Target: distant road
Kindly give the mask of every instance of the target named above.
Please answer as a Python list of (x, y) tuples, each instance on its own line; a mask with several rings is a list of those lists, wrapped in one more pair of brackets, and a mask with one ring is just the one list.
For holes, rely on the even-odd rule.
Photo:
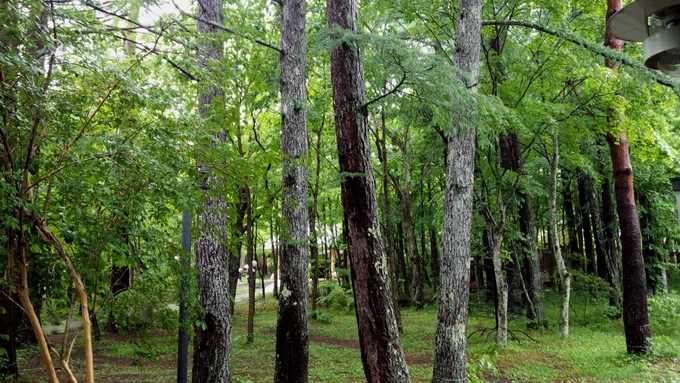
[[(43, 325), (43, 330), (46, 336), (62, 333), (64, 333), (64, 324), (60, 325)], [(71, 331), (80, 329), (82, 325), (81, 321), (77, 319), (73, 319), (69, 324), (69, 330)], [(265, 293), (270, 295), (273, 291), (274, 285), (273, 281), (269, 280), (265, 282)], [(236, 295), (235, 300), (237, 302), (243, 302), (248, 300), (248, 292), (247, 292)], [(167, 307), (175, 311), (179, 311), (179, 306), (175, 304), (168, 304)], [(238, 286), (239, 287), (247, 289), (247, 283), (239, 283)], [(256, 289), (256, 297), (261, 294), (262, 289), (260, 287)]]
[[(265, 294), (269, 294), (273, 293), (274, 283), (273, 281), (265, 281)], [(235, 297), (235, 302), (242, 302), (248, 300), (248, 292), (246, 291), (245, 293), (237, 294)], [(256, 298), (260, 294), (261, 296), (262, 288), (258, 287), (255, 292)], [(247, 289), (247, 283), (239, 283), (237, 287), (243, 287)]]

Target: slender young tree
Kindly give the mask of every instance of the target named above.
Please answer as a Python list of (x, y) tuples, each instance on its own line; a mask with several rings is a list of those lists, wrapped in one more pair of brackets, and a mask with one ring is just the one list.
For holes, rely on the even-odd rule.
[[(356, 310), (362, 359), (366, 381), (372, 383), (409, 382), (409, 375), (400, 341), (389, 287), (386, 257), (383, 250), (371, 160), (367, 110), (365, 103), (364, 71), (358, 44), (351, 39), (343, 38), (343, 42), (338, 44), (331, 52), (331, 72), (338, 155), (341, 174), (341, 191), (345, 222), (347, 226), (347, 241), (351, 265), (351, 274)], [(358, 28), (358, 0), (327, 0), (328, 23), (331, 29), (342, 28), (345, 34), (355, 33)]]
[(401, 217), (404, 228), (406, 239), (407, 250), (411, 264), (411, 303), (416, 307), (423, 307), (423, 275), (422, 258), (418, 251), (414, 219), (411, 211), (412, 203), (411, 195), (412, 165), (412, 155), (409, 151), (407, 145), (410, 135), (408, 125), (404, 130), (402, 135), (398, 135), (385, 128), (383, 131), (390, 137), (393, 144), (400, 149), (404, 164), (404, 173), (401, 180), (389, 173), (393, 185), (399, 199), (401, 211)]
[(325, 123), (325, 116), (324, 114), (318, 128), (314, 131), (315, 139), (314, 143), (315, 159), (314, 183), (311, 190), (312, 202), (309, 206), (309, 215), (310, 251), (311, 261), (313, 268), (311, 306), (313, 312), (317, 310), (318, 289), (319, 277), (319, 256), (318, 235), (316, 225), (317, 218), (319, 217), (318, 211), (319, 201), (319, 189), (321, 169), (321, 152), (322, 134)]
[(282, 198), (281, 273), (281, 289), (279, 293), (279, 306), (277, 328), (275, 382), (307, 382), (308, 362), (308, 253), (309, 246), (307, 201), (308, 197), (308, 170), (306, 164), (308, 152), (306, 110), (307, 95), (306, 88), (306, 67), (305, 24), (306, 0), (283, 0), (281, 4), (281, 47), (283, 52), (281, 56), (281, 75), (282, 167), (282, 181), (283, 191)]
[[(648, 347), (647, 340), (651, 335), (648, 316), (645, 269), (642, 250), (640, 225), (636, 207), (632, 165), (631, 164), (627, 136), (621, 129), (622, 121), (613, 109), (609, 109), (607, 117), (609, 132), (606, 137), (609, 146), (613, 169), (616, 206), (620, 224), (620, 234), (622, 249), (623, 299), (623, 312), (624, 328), (628, 353), (645, 353)], [(617, 39), (610, 33), (608, 26), (605, 38), (605, 45), (617, 51), (621, 51), (624, 45), (623, 41)], [(607, 0), (607, 21), (616, 12), (622, 8), (622, 0)], [(618, 68), (618, 63), (607, 59), (605, 65), (614, 70)]]
[[(446, 182), (440, 275), (439, 303), (437, 316), (436, 347), (434, 359), (433, 383), (441, 383), (466, 380), (466, 358), (467, 336), (466, 331), (468, 314), (471, 242), (471, 235), (475, 148), (476, 132), (474, 107), (468, 107), (466, 118), (454, 118), (448, 133), (446, 171)], [(458, 8), (458, 20), (455, 34), (456, 48), (454, 56), (454, 64), (463, 74), (459, 80), (472, 92), (476, 92), (480, 61), (482, 6), (481, 0), (460, 0)]]
[[(229, 382), (231, 377), (231, 302), (229, 298), (228, 263), (228, 253), (226, 245), (226, 218), (224, 214), (225, 204), (222, 199), (213, 197), (206, 191), (205, 200), (198, 216), (200, 234), (194, 245), (196, 267), (199, 272), (198, 278), (199, 300), (205, 312), (203, 319), (204, 326), (195, 326), (195, 332), (192, 377), (193, 383), (222, 382)], [(208, 41), (200, 44), (198, 51), (198, 61), (200, 66), (206, 70), (210, 70), (211, 66), (220, 61), (222, 54), (221, 43), (213, 41), (218, 27), (198, 20), (197, 29)], [(208, 21), (212, 24), (223, 25), (223, 5), (221, 0), (198, 0), (198, 19)], [(207, 124), (212, 124), (210, 108), (214, 101), (223, 95), (216, 86), (206, 86), (199, 91), (199, 114)], [(218, 187), (223, 184), (223, 180), (208, 172), (207, 183), (209, 187)], [(217, 141), (224, 142), (226, 134), (222, 127), (210, 127)]]
[(397, 272), (397, 261), (396, 252), (394, 248), (394, 233), (392, 219), (391, 206), (388, 183), (389, 176), (388, 175), (389, 171), (387, 159), (386, 130), (385, 116), (383, 111), (381, 114), (381, 129), (380, 133), (375, 132), (376, 138), (376, 146), (378, 149), (378, 155), (382, 168), (382, 190), (384, 202), (384, 208), (383, 217), (385, 217), (385, 234), (386, 238), (385, 248), (388, 261), (388, 276), (390, 285), (395, 316), (400, 333), (402, 333), (403, 329), (399, 304), (399, 288)]
[(557, 221), (557, 195), (558, 181), (557, 177), (559, 162), (559, 151), (558, 130), (554, 129), (552, 138), (553, 144), (553, 151), (550, 159), (551, 171), (551, 193), (548, 200), (550, 220), (550, 232), (552, 249), (560, 278), (560, 292), (562, 299), (560, 313), (560, 336), (564, 339), (568, 338), (569, 332), (569, 314), (571, 279), (571, 275), (568, 270), (561, 252), (561, 248), (559, 240), (559, 231)]

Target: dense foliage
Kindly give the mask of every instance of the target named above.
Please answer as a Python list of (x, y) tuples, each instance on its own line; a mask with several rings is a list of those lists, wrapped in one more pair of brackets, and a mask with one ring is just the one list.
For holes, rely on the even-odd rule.
[[(224, 6), (225, 23), (211, 39), (223, 48), (223, 58), (202, 68), (195, 55), (204, 38), (196, 32), (195, 4), (150, 0), (78, 1), (0, 0), (0, 96), (2, 163), (0, 174), (0, 294), (12, 300), (0, 299), (0, 322), (31, 327), (12, 301), (25, 304), (24, 291), (44, 324), (79, 316), (79, 277), (85, 290), (94, 327), (129, 331), (156, 325), (169, 329), (177, 326), (167, 306), (176, 304), (181, 276), (181, 210), (197, 211), (207, 195), (225, 201), (232, 280), (250, 250), (263, 276), (275, 272), (278, 238), (286, 222), (281, 219), (281, 163), (278, 4), (262, 0), (245, 0)], [(559, 143), (558, 185), (559, 239), (579, 295), (589, 292), (594, 300), (613, 295), (600, 251), (619, 248), (606, 231), (618, 232), (618, 222), (605, 220), (606, 209), (612, 200), (612, 167), (605, 138), (613, 115), (630, 142), (649, 291), (657, 296), (649, 302), (658, 327), (666, 329), (677, 322), (677, 293), (666, 298), (666, 271), (676, 266), (680, 242), (675, 202), (669, 179), (679, 173), (680, 125), (678, 90), (675, 81), (640, 66), (641, 46), (630, 44), (621, 55), (603, 48), (606, 3), (581, 0), (563, 2), (484, 0), (479, 93), (473, 94), (456, 79), (467, 76), (454, 66), (457, 1), (362, 1), (358, 33), (326, 27), (324, 1), (307, 3), (307, 122), (309, 155), (299, 160), (309, 168), (309, 216), (318, 231), (310, 245), (319, 249), (319, 270), (310, 269), (310, 276), (328, 279), (318, 285), (319, 318), (326, 308), (353, 310), (348, 258), (340, 195), (340, 174), (333, 130), (329, 51), (346, 42), (359, 46), (365, 68), (366, 104), (381, 224), (398, 304), (436, 305), (444, 203), (447, 132), (454, 121), (464, 120), (470, 107), (476, 108), (477, 146), (472, 247), (472, 299), (494, 299), (495, 282), (487, 234), (489, 221), (501, 225), (501, 260), (520, 314), (526, 308), (523, 259), (530, 256), (523, 244), (532, 239), (522, 232), (519, 211), (530, 200), (535, 224), (535, 243), (542, 259), (544, 283), (556, 284), (549, 223), (550, 167), (554, 131)], [(199, 119), (197, 94), (208, 85), (221, 91), (209, 107), (210, 118)], [(507, 166), (506, 137), (517, 137), (521, 167)], [(203, 193), (206, 171), (219, 175), (225, 182)], [(189, 303), (192, 319), (202, 311), (193, 285)], [(129, 270), (124, 294), (114, 289), (120, 270)], [(604, 66), (604, 57), (624, 62), (617, 72)], [(221, 128), (227, 136), (219, 143), (210, 132)], [(413, 296), (413, 284), (422, 284), (423, 296)], [(621, 308), (613, 307), (607, 315), (617, 319)], [(68, 360), (66, 348), (56, 353)]]

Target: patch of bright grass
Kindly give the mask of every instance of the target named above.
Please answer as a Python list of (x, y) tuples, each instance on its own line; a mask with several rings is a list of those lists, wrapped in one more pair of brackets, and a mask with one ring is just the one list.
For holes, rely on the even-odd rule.
[[(509, 326), (514, 335), (506, 348), (498, 349), (495, 344), (493, 304), (484, 303), (471, 295), (471, 314), (468, 324), (468, 359), (469, 371), (479, 377), (505, 382), (553, 383), (564, 382), (680, 383), (680, 336), (675, 319), (679, 308), (667, 306), (667, 302), (676, 302), (680, 293), (680, 271), (670, 274), (672, 290), (670, 300), (657, 299), (656, 309), (650, 311), (652, 331), (652, 349), (648, 355), (632, 356), (626, 353), (622, 321), (607, 318), (607, 299), (589, 295), (586, 289), (574, 293), (570, 313), (571, 324), (569, 340), (560, 339), (558, 323), (559, 295), (551, 290), (545, 293), (546, 314), (551, 328), (544, 330), (528, 330), (526, 319), (512, 316)], [(155, 336), (124, 336), (106, 337), (95, 345), (96, 376), (98, 382), (166, 382), (175, 380), (176, 333), (167, 333), (164, 337), (155, 332)], [(321, 309), (321, 320), (310, 319), (309, 382), (350, 383), (365, 381), (361, 359), (355, 314), (347, 311), (328, 311)], [(270, 383), (274, 375), (277, 308), (276, 300), (269, 296), (256, 304), (254, 343), (247, 343), (247, 302), (236, 303), (233, 319), (232, 354), (232, 374), (234, 383)], [(401, 339), (413, 383), (431, 382), (436, 327), (436, 307), (431, 305), (421, 309), (401, 309), (403, 332)], [(16, 382), (23, 383), (43, 381), (39, 365), (34, 361), (32, 374), (26, 374)], [(37, 351), (33, 347), (21, 350), (20, 363), (37, 359)], [(72, 365), (78, 378), (82, 378), (82, 360), (74, 358)]]

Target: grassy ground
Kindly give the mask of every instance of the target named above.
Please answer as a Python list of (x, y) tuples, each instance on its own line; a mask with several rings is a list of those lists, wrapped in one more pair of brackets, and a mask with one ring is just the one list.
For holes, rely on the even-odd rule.
[[(560, 340), (557, 325), (559, 297), (550, 291), (545, 294), (550, 330), (529, 331), (523, 318), (514, 318), (509, 325), (514, 339), (505, 349), (499, 350), (494, 343), (492, 306), (481, 304), (472, 296), (469, 329), (469, 370), (488, 381), (503, 382), (680, 382), (680, 332), (677, 314), (680, 310), (680, 277), (677, 271), (673, 277), (675, 300), (655, 301), (650, 304), (652, 311), (653, 351), (648, 356), (630, 356), (626, 354), (622, 322), (606, 318), (607, 308), (605, 300), (595, 301), (586, 294), (577, 292), (572, 305), (570, 339)], [(161, 331), (150, 331), (146, 333), (106, 336), (95, 344), (97, 382), (175, 382), (176, 335)], [(321, 320), (310, 320), (309, 382), (364, 382), (355, 318), (352, 312), (322, 312)], [(276, 319), (276, 302), (270, 298), (257, 304), (255, 339), (252, 345), (246, 341), (246, 303), (237, 304), (234, 320), (233, 343), (233, 374), (235, 383), (258, 382), (271, 382), (273, 374)], [(427, 382), (431, 379), (436, 317), (436, 307), (430, 306), (420, 310), (402, 309), (404, 332), (401, 338), (409, 367), (412, 382)], [(35, 350), (24, 350), (21, 355), (22, 376), (16, 383), (43, 382), (44, 376)], [(74, 371), (82, 371), (82, 354), (76, 345), (72, 363)]]

